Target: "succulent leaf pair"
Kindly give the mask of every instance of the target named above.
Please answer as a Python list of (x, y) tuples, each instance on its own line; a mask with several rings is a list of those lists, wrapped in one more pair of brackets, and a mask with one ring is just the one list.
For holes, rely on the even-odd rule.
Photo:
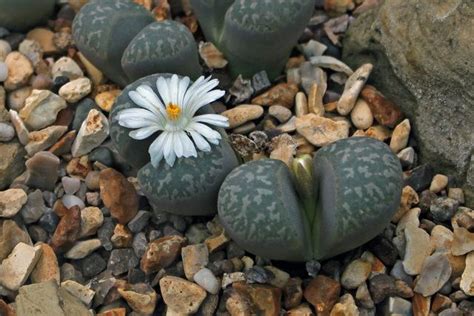
[(370, 138), (358, 137), (340, 140), (324, 147), (317, 151), (309, 167), (296, 166), (294, 176), (283, 162), (269, 159), (253, 161), (234, 169), (226, 178), (219, 192), (218, 207), (219, 217), (230, 236), (245, 249), (255, 254), (276, 260), (301, 261), (331, 257), (359, 246), (373, 238), (386, 227), (399, 205), (402, 186), (401, 167), (398, 159), (384, 143)]
[(153, 15), (142, 6), (137, 4), (130, 0), (91, 0), (77, 14), (73, 23), (73, 36), (77, 46), (84, 56), (104, 73), (110, 79), (123, 86), (147, 75), (160, 72), (164, 73), (169, 72), (197, 78), (201, 73), (197, 49), (193, 35), (183, 24), (173, 21), (154, 22)]
[(191, 0), (191, 4), (207, 39), (221, 49), (230, 63), (230, 70), (234, 76), (241, 74), (247, 78), (265, 69), (271, 80), (280, 74), (292, 50), (307, 24), (313, 12), (315, 0), (263, 0), (259, 1), (249, 0)]

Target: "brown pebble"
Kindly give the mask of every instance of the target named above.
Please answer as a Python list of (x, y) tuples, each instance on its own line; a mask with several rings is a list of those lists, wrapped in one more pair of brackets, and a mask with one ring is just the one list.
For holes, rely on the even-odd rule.
[(290, 278), (284, 288), (284, 308), (289, 309), (297, 307), (301, 302), (303, 297), (302, 280), (299, 278)]
[(160, 269), (165, 268), (172, 264), (176, 259), (180, 253), (181, 249), (184, 245), (186, 241), (186, 239), (180, 236), (176, 235), (166, 236), (153, 241), (149, 243), (147, 248), (143, 256), (142, 256), (140, 264), (141, 270), (148, 274), (159, 271)]
[(121, 173), (111, 168), (106, 169), (101, 171), (99, 176), (100, 192), (101, 199), (103, 200), (104, 204), (110, 211), (112, 217), (122, 224), (128, 223), (132, 219), (133, 219), (138, 211), (138, 196), (134, 187)]
[(130, 247), (133, 239), (133, 235), (131, 231), (125, 226), (121, 224), (117, 224), (115, 227), (114, 232), (110, 239), (115, 248), (125, 248)]
[(293, 108), (295, 96), (298, 91), (297, 85), (293, 84), (284, 83), (280, 83), (273, 87), (269, 90), (262, 94), (256, 97), (252, 101), (251, 103), (265, 106), (269, 106), (277, 104), (284, 106), (288, 108)]
[(60, 281), (60, 272), (56, 255), (52, 247), (47, 244), (42, 243), (40, 246), (42, 250), (42, 254), (30, 276), (32, 283), (39, 283), (46, 282), (50, 280), (55, 280), (58, 285)]
[(67, 133), (60, 138), (48, 151), (59, 157), (60, 156), (66, 154), (70, 152), (71, 147), (76, 135), (76, 131), (72, 130)]
[(304, 296), (308, 302), (312, 304), (315, 308), (318, 316), (320, 315), (324, 316), (329, 314), (331, 310), (338, 300), (341, 289), (341, 285), (333, 279), (322, 275), (319, 275), (312, 279), (304, 291)]
[(375, 119), (379, 124), (392, 128), (396, 126), (404, 118), (403, 114), (398, 106), (389, 100), (379, 91), (375, 87), (370, 85), (366, 85), (361, 92), (361, 96), (367, 103), (370, 108), (373, 115)]
[(53, 249), (58, 253), (64, 252), (70, 248), (77, 239), (79, 235), (80, 230), (81, 216), (80, 208), (77, 206), (72, 206), (60, 220), (52, 237), (50, 244)]
[(255, 284), (249, 284), (241, 282), (237, 282), (232, 285), (237, 292), (250, 297), (253, 303), (257, 308), (263, 315), (274, 316), (278, 316), (280, 311), (281, 289), (271, 286), (267, 285)]
[(92, 169), (92, 165), (87, 156), (81, 156), (83, 157), (74, 158), (70, 160), (66, 167), (67, 174), (74, 177), (78, 177), (84, 180), (87, 175)]

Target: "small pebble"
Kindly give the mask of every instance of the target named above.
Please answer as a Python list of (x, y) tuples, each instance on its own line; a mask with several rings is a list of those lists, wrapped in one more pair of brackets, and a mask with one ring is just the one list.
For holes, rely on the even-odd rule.
[(440, 221), (449, 221), (456, 211), (459, 206), (459, 201), (450, 198), (440, 197), (433, 200), (430, 206), (430, 211), (434, 219)]
[(411, 129), (410, 120), (406, 119), (396, 126), (392, 134), (392, 137), (390, 141), (390, 147), (394, 153), (398, 153), (399, 152), (403, 149), (407, 147), (408, 142)]
[(346, 115), (350, 113), (354, 106), (364, 85), (368, 78), (373, 68), (373, 64), (364, 64), (357, 69), (347, 80), (345, 84), (344, 91), (337, 103), (337, 109), (338, 113), (342, 115)]
[(22, 87), (27, 85), (28, 81), (32, 75), (34, 71), (33, 67), (31, 63), (28, 58), (19, 52), (13, 51), (6, 56), (5, 63), (8, 68), (8, 74), (6, 79), (3, 83), (6, 90), (14, 90)]
[(76, 260), (84, 258), (90, 254), (101, 246), (101, 243), (99, 239), (92, 239), (88, 240), (80, 241), (75, 244), (66, 252), (64, 256), (69, 259), (73, 259)]
[(207, 291), (212, 294), (217, 294), (219, 291), (220, 287), (220, 283), (219, 281), (210, 270), (206, 268), (203, 268), (194, 274), (194, 281), (203, 288)]
[(81, 199), (74, 195), (67, 194), (63, 196), (62, 201), (63, 203), (66, 208), (70, 208), (74, 206), (78, 206), (81, 209), (85, 208), (84, 200), (83, 202)]
[(373, 123), (373, 116), (371, 111), (367, 103), (362, 99), (358, 99), (351, 113), (351, 118), (352, 122), (356, 128), (364, 130), (370, 127)]
[(291, 110), (288, 109), (288, 108), (278, 105), (274, 105), (269, 107), (269, 114), (277, 119), (280, 123), (284, 123), (288, 121), (291, 118), (292, 114)]
[(10, 124), (2, 122), (0, 122), (0, 142), (8, 142), (14, 138), (15, 136), (15, 129)]
[(98, 94), (96, 95), (95, 100), (96, 104), (103, 110), (106, 112), (110, 112), (111, 109), (116, 99), (121, 92), (121, 90), (109, 90), (111, 91), (106, 91)]
[(79, 78), (71, 81), (63, 85), (59, 90), (59, 95), (64, 98), (67, 102), (71, 103), (75, 103), (81, 100), (91, 92), (92, 87), (92, 83), (90, 79), (83, 77), (85, 78)]
[(80, 181), (78, 178), (66, 177), (62, 177), (61, 181), (65, 192), (67, 194), (73, 194), (77, 192), (79, 190), (81, 182)]
[(444, 175), (440, 174), (438, 174), (434, 176), (430, 186), (429, 190), (434, 193), (438, 193), (445, 189), (448, 184), (448, 177)]
[(229, 121), (229, 128), (234, 128), (244, 124), (248, 122), (259, 118), (263, 115), (264, 111), (262, 106), (258, 105), (247, 104), (243, 104), (223, 112), (220, 114), (227, 117)]
[(54, 79), (60, 76), (64, 76), (68, 78), (69, 80), (73, 80), (84, 76), (83, 72), (74, 60), (69, 57), (62, 57), (56, 61), (53, 65), (52, 69), (52, 73), (53, 79)]

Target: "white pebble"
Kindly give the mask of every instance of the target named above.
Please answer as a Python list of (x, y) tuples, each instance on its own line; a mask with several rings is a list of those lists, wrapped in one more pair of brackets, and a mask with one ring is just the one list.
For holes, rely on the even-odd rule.
[(2, 82), (6, 80), (8, 76), (8, 68), (6, 64), (2, 61), (0, 61), (0, 82)]
[(214, 275), (211, 270), (207, 269), (208, 268), (203, 268), (197, 272), (194, 276), (194, 281), (200, 286), (210, 293), (213, 294), (217, 294), (219, 291), (220, 286), (219, 281)]
[(65, 193), (71, 195), (77, 192), (80, 188), (80, 181), (78, 178), (66, 177), (62, 177), (62, 183)]
[(69, 209), (70, 208), (74, 206), (79, 206), (80, 210), (81, 209), (85, 208), (85, 205), (83, 201), (79, 198), (73, 195), (67, 194), (63, 196), (62, 201), (65, 207)]

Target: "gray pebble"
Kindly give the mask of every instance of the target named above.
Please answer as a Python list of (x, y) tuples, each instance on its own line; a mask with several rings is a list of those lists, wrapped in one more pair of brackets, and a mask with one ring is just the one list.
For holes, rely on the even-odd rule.
[(31, 238), (34, 242), (46, 242), (48, 239), (48, 233), (41, 227), (37, 225), (32, 225), (28, 227), (28, 232)]
[(106, 261), (97, 253), (92, 253), (92, 254), (88, 256), (83, 259), (79, 260), (79, 264), (81, 268), (82, 272), (82, 273), (86, 278), (90, 278), (97, 275), (105, 269), (107, 265)]
[(67, 194), (73, 194), (77, 192), (80, 188), (81, 184), (80, 180), (78, 178), (68, 177), (62, 177), (61, 181), (65, 192)]
[(440, 197), (431, 202), (430, 211), (433, 216), (434, 219), (438, 221), (446, 221), (450, 220), (459, 206), (459, 202), (455, 200), (450, 198)]
[(38, 221), (42, 217), (46, 210), (46, 207), (44, 203), (42, 192), (38, 189), (28, 194), (28, 198), (27, 202), (20, 211), (23, 219), (26, 224), (30, 224)]
[(135, 254), (133, 249), (129, 248), (123, 249), (116, 249), (112, 250), (107, 266), (107, 269), (111, 271), (113, 275), (117, 276), (122, 274), (128, 272), (128, 270), (135, 267), (139, 264), (139, 260)]
[(57, 198), (55, 194), (53, 192), (49, 191), (43, 191), (42, 194), (43, 194), (43, 198), (47, 206), (51, 208), (54, 204)]
[[(15, 131), (12, 125), (8, 123), (0, 122), (0, 142), (7, 142), (11, 140), (15, 137)], [(0, 67), (1, 69), (1, 64)]]
[(142, 257), (146, 250), (148, 243), (146, 238), (145, 233), (141, 232), (135, 235), (132, 244), (132, 246), (136, 256), (140, 258)]
[(163, 233), (161, 231), (157, 230), (151, 230), (148, 235), (148, 238), (150, 242), (159, 238), (163, 236)]
[(85, 204), (83, 200), (82, 200), (78, 197), (74, 195), (68, 194), (67, 194), (62, 197), (62, 201), (64, 205), (66, 208), (70, 208), (74, 206), (78, 206), (81, 209), (85, 208)]
[(268, 283), (271, 279), (275, 278), (274, 277), (273, 273), (259, 266), (254, 266), (246, 271), (245, 274), (246, 278), (249, 283), (262, 283), (260, 284)]
[(310, 277), (316, 277), (318, 274), (321, 268), (321, 264), (317, 261), (309, 261), (305, 264), (307, 272)]
[(59, 221), (59, 217), (56, 214), (52, 209), (48, 209), (39, 220), (39, 225), (48, 232), (52, 234), (56, 229), (57, 225)]
[(84, 278), (81, 272), (82, 271), (77, 270), (72, 264), (68, 263), (64, 263), (60, 268), (61, 281), (72, 280), (82, 284), (84, 282)]
[(257, 93), (258, 93), (270, 87), (271, 87), (271, 83), (266, 72), (267, 71), (261, 71), (252, 76), (252, 86), (256, 94)]
[(98, 237), (101, 242), (101, 243), (105, 250), (110, 251), (113, 249), (113, 246), (110, 239), (113, 234), (115, 226), (114, 222), (113, 221), (110, 217), (105, 217), (104, 220), (103, 225), (98, 229), (97, 234)]
[(137, 233), (141, 231), (148, 223), (151, 216), (150, 212), (143, 210), (139, 210), (136, 215), (127, 225), (130, 230), (134, 233)]

